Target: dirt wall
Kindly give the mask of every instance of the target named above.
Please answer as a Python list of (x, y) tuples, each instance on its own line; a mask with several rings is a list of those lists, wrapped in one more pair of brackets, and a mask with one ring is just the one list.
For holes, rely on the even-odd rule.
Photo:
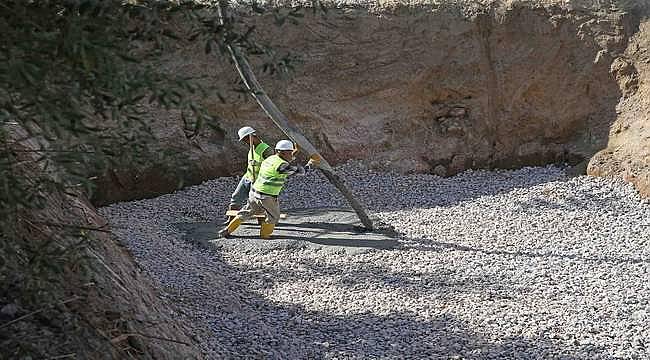
[(618, 118), (610, 128), (608, 146), (593, 157), (589, 163), (588, 174), (602, 176), (617, 176), (634, 183), (643, 196), (650, 197), (650, 27), (650, 22), (647, 18), (640, 23), (639, 30), (632, 38), (624, 55), (617, 59), (612, 65), (612, 71), (619, 83), (624, 96), (617, 108)]
[[(637, 65), (629, 60), (628, 40), (638, 31), (639, 18), (618, 9), (585, 10), (579, 7), (534, 5), (516, 2), (492, 7), (487, 11), (472, 14), (442, 9), (417, 10), (398, 6), (379, 13), (356, 9), (330, 11), (327, 16), (308, 14), (296, 25), (273, 26), (271, 16), (252, 17), (264, 39), (279, 51), (300, 54), (302, 62), (290, 76), (282, 79), (261, 75), (260, 80), (277, 104), (330, 161), (338, 163), (351, 159), (363, 159), (378, 169), (394, 169), (404, 172), (431, 172), (448, 177), (468, 168), (511, 168), (555, 162), (586, 163), (596, 152), (607, 147), (612, 124), (621, 114), (620, 99), (632, 96), (629, 89), (618, 84)], [(186, 185), (210, 178), (236, 174), (243, 168), (246, 149), (234, 141), (237, 128), (246, 125), (256, 126), (270, 143), (283, 137), (252, 101), (229, 95), (225, 105), (215, 96), (205, 101), (211, 112), (220, 118), (218, 131), (206, 131), (199, 137), (189, 140), (182, 135), (181, 122), (177, 114), (157, 114), (161, 142), (189, 156), (193, 167), (183, 175)], [(94, 202), (105, 203), (172, 191), (179, 181), (162, 168), (117, 169), (101, 180)], [(232, 65), (203, 54), (203, 46), (182, 48), (169, 57), (168, 71), (206, 76), (227, 89), (238, 80)]]

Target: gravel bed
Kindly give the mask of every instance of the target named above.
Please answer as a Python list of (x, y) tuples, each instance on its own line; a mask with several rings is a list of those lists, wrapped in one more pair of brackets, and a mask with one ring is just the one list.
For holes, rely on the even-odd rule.
[[(514, 358), (527, 359), (650, 359), (650, 204), (640, 199), (632, 186), (618, 181), (589, 177), (567, 178), (560, 167), (526, 168), (514, 171), (470, 171), (445, 179), (430, 175), (405, 175), (373, 172), (354, 162), (339, 168), (375, 216), (398, 231), (400, 247), (390, 250), (372, 249), (362, 252), (321, 251), (312, 247), (273, 248), (266, 251), (240, 251), (236, 246), (211, 251), (184, 241), (175, 223), (211, 222), (220, 219), (237, 178), (222, 178), (157, 198), (113, 205), (100, 210), (110, 221), (118, 238), (132, 251), (136, 259), (183, 314), (191, 319), (207, 358), (278, 358), (371, 359), (375, 358), (494, 359)], [(304, 177), (292, 179), (281, 199), (282, 210), (344, 206), (343, 200), (319, 173), (311, 173)]]

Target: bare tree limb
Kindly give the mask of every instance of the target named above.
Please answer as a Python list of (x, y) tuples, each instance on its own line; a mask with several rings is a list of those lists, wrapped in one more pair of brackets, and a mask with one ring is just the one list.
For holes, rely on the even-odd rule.
[(51, 307), (55, 305), (62, 305), (74, 301), (81, 299), (81, 298), (77, 296), (74, 296), (70, 298), (41, 308), (37, 310), (31, 312), (20, 317), (10, 321), (2, 325), (0, 325), (0, 329), (2, 329), (33, 316), (42, 312)]
[(188, 346), (192, 345), (188, 343), (183, 341), (172, 339), (156, 336), (141, 333), (137, 332), (132, 332), (134, 333), (125, 333), (118, 336), (110, 340), (112, 344), (118, 343), (127, 339), (130, 337), (138, 336), (148, 338), (164, 341), (182, 344)]

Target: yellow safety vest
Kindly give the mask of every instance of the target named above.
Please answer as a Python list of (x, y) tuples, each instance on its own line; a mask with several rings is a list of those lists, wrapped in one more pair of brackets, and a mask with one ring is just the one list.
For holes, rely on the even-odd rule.
[(252, 182), (256, 180), (256, 178), (260, 171), (260, 166), (264, 159), (263, 154), (270, 146), (263, 142), (259, 143), (252, 152), (249, 149), (248, 155), (248, 159), (247, 170), (244, 176), (246, 178)]
[(288, 175), (279, 172), (278, 169), (283, 163), (287, 163), (287, 161), (283, 160), (280, 156), (276, 154), (263, 161), (260, 168), (260, 172), (257, 179), (253, 185), (254, 190), (265, 194), (277, 196), (281, 191), (286, 181)]

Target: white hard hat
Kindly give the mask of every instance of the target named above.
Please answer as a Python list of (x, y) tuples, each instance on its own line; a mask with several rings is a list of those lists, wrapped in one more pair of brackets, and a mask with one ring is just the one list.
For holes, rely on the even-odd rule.
[(239, 141), (243, 140), (245, 137), (254, 134), (256, 132), (254, 128), (247, 126), (243, 127), (238, 130)]
[(294, 146), (292, 142), (288, 140), (282, 140), (278, 141), (275, 147), (276, 150), (294, 150)]

